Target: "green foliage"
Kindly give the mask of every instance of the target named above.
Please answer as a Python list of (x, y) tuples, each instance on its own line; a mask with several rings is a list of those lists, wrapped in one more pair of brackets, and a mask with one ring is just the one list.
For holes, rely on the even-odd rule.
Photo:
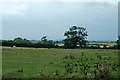
[[(23, 38), (23, 39), (19, 37), (14, 39), (15, 40), (1, 40), (0, 43), (0, 47), (2, 45), (3, 46), (7, 46), (14, 47), (12, 46), (21, 47), (28, 47), (43, 48), (72, 48), (74, 47), (69, 47), (72, 45), (67, 43), (71, 41), (67, 41), (67, 39), (66, 39), (63, 41), (59, 41), (47, 40), (47, 37), (45, 36), (43, 36), (40, 41), (32, 41), (28, 40), (25, 38)], [(118, 49), (119, 47), (118, 48), (119, 44), (117, 40), (117, 44), (118, 44), (117, 46), (115, 42), (87, 42), (87, 44), (83, 45), (82, 44), (82, 48), (87, 49)], [(79, 47), (79, 43), (78, 42), (77, 49)], [(64, 41), (66, 45), (64, 47)]]
[(81, 49), (84, 44), (85, 47), (86, 43), (86, 39), (88, 35), (86, 29), (86, 28), (74, 26), (70, 28), (69, 27), (69, 31), (67, 31), (64, 33), (64, 37), (65, 35), (66, 39), (64, 39), (64, 44), (65, 48), (77, 48), (78, 43)]
[(15, 42), (19, 42), (23, 40), (23, 39), (19, 37), (14, 39)]
[(20, 47), (28, 47), (33, 44), (28, 40), (25, 38), (23, 39), (19, 37), (17, 38), (15, 38), (14, 41), (14, 45)]
[(118, 40), (116, 42), (117, 44), (117, 48), (120, 49), (120, 36), (118, 36)]
[(67, 55), (67, 57), (66, 55), (64, 59), (71, 59), (72, 60), (76, 58), (72, 55)]
[(47, 43), (47, 36), (43, 36), (41, 39), (41, 42), (45, 43), (46, 41)]
[(6, 41), (8, 40), (3, 40), (2, 42), (2, 46), (7, 46), (14, 47), (12, 46), (21, 47), (29, 47), (42, 48), (54, 48), (58, 46), (55, 46), (54, 42), (51, 40), (47, 40), (47, 38), (48, 37), (44, 36), (40, 39), (42, 40), (36, 43), (33, 43), (25, 38), (23, 39), (19, 37), (14, 39), (15, 40), (10, 40)]

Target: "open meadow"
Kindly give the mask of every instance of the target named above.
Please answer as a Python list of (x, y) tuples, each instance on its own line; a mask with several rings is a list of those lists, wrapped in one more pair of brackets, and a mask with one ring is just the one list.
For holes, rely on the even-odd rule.
[(2, 74), (3, 78), (107, 78), (117, 78), (120, 76), (118, 73), (119, 67), (120, 65), (118, 59), (118, 50), (116, 49), (58, 49), (36, 48), (27, 48), (17, 47), (13, 48), (9, 47), (3, 47), (2, 50)]

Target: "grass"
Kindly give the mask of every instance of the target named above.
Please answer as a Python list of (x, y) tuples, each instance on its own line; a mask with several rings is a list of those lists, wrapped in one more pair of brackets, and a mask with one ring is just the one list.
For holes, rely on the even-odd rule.
[(118, 73), (119, 66), (118, 55), (118, 50), (106, 49), (56, 49), (34, 48), (27, 48), (17, 47), (15, 48), (3, 47), (2, 58), (3, 59), (2, 66), (2, 74), (3, 78), (47, 78), (45, 77), (52, 78), (105, 78), (106, 76), (110, 78), (117, 78), (120, 76)]

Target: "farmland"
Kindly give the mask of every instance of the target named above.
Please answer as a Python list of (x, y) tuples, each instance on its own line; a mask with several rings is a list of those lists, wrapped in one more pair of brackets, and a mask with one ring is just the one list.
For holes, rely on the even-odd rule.
[[(108, 48), (111, 47), (115, 46), (117, 44), (114, 42), (87, 42), (87, 44), (86, 42), (87, 46), (91, 47), (89, 46), (95, 46), (95, 48), (98, 44), (100, 47), (101, 48), (103, 48), (105, 44), (107, 48), (108, 46)], [(59, 46), (64, 46), (64, 44), (62, 43), (60, 44), (55, 44)], [(78, 44), (77, 46), (79, 46)]]
[(2, 53), (2, 74), (3, 78), (107, 78), (117, 78), (120, 76), (118, 73), (119, 67), (118, 54), (118, 50), (116, 49), (62, 49), (50, 48), (52, 49), (44, 48), (27, 48), (17, 47), (13, 48), (9, 47), (3, 47), (2, 50), (3, 50)]

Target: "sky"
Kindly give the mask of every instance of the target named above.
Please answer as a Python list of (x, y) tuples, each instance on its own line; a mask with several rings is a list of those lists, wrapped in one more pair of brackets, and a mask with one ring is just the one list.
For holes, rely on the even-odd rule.
[(16, 3), (6, 3), (2, 4), (2, 39), (13, 39), (17, 37), (28, 38), (26, 39), (35, 40), (40, 40), (42, 36), (46, 36), (49, 38), (47, 39), (56, 40), (60, 40), (64, 39), (64, 34), (70, 27), (74, 26), (85, 27), (88, 33), (88, 37), (87, 40), (116, 40), (118, 35), (118, 6), (116, 2), (20, 2)]

